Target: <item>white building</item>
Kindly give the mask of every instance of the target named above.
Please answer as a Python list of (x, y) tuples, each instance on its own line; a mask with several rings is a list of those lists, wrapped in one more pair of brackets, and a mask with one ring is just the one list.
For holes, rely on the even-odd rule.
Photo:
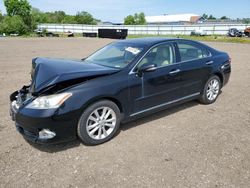
[(184, 25), (188, 24), (201, 23), (204, 19), (204, 18), (198, 15), (194, 14), (178, 14), (174, 15), (170, 15), (152, 16), (147, 16), (145, 17), (147, 24), (184, 24)]

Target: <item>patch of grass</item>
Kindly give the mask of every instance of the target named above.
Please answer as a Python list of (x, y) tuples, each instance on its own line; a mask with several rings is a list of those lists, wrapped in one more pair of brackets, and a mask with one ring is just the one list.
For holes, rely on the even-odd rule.
[(151, 37), (162, 37), (177, 38), (181, 38), (195, 40), (200, 41), (217, 42), (221, 42), (238, 43), (246, 43), (250, 44), (250, 38), (248, 37), (231, 37), (218, 35), (204, 36), (197, 36), (179, 35), (129, 35), (128, 38), (134, 38)]

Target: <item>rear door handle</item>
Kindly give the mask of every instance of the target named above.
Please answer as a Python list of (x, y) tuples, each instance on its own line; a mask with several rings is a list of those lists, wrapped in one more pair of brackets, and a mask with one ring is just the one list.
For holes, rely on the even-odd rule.
[(180, 69), (176, 69), (169, 72), (170, 76), (171, 75), (179, 73), (181, 70)]
[(206, 65), (210, 65), (214, 63), (214, 61), (208, 61), (207, 60)]

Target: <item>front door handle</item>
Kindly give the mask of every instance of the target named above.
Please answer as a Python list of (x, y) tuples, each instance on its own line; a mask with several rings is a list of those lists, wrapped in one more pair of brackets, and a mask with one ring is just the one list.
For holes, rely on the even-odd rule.
[(169, 72), (170, 76), (171, 75), (179, 73), (181, 70), (180, 69), (176, 69)]
[(214, 63), (213, 61), (208, 61), (207, 60), (206, 65), (210, 65)]

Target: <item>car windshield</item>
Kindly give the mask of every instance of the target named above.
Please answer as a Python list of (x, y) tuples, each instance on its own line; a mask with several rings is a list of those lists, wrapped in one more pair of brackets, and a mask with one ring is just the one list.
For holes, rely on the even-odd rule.
[(136, 56), (138, 56), (143, 49), (142, 47), (136, 46), (131, 44), (123, 43), (115, 43), (108, 45), (94, 53), (84, 60), (85, 62), (90, 63), (98, 64), (104, 66), (121, 69), (125, 67), (134, 60)]

